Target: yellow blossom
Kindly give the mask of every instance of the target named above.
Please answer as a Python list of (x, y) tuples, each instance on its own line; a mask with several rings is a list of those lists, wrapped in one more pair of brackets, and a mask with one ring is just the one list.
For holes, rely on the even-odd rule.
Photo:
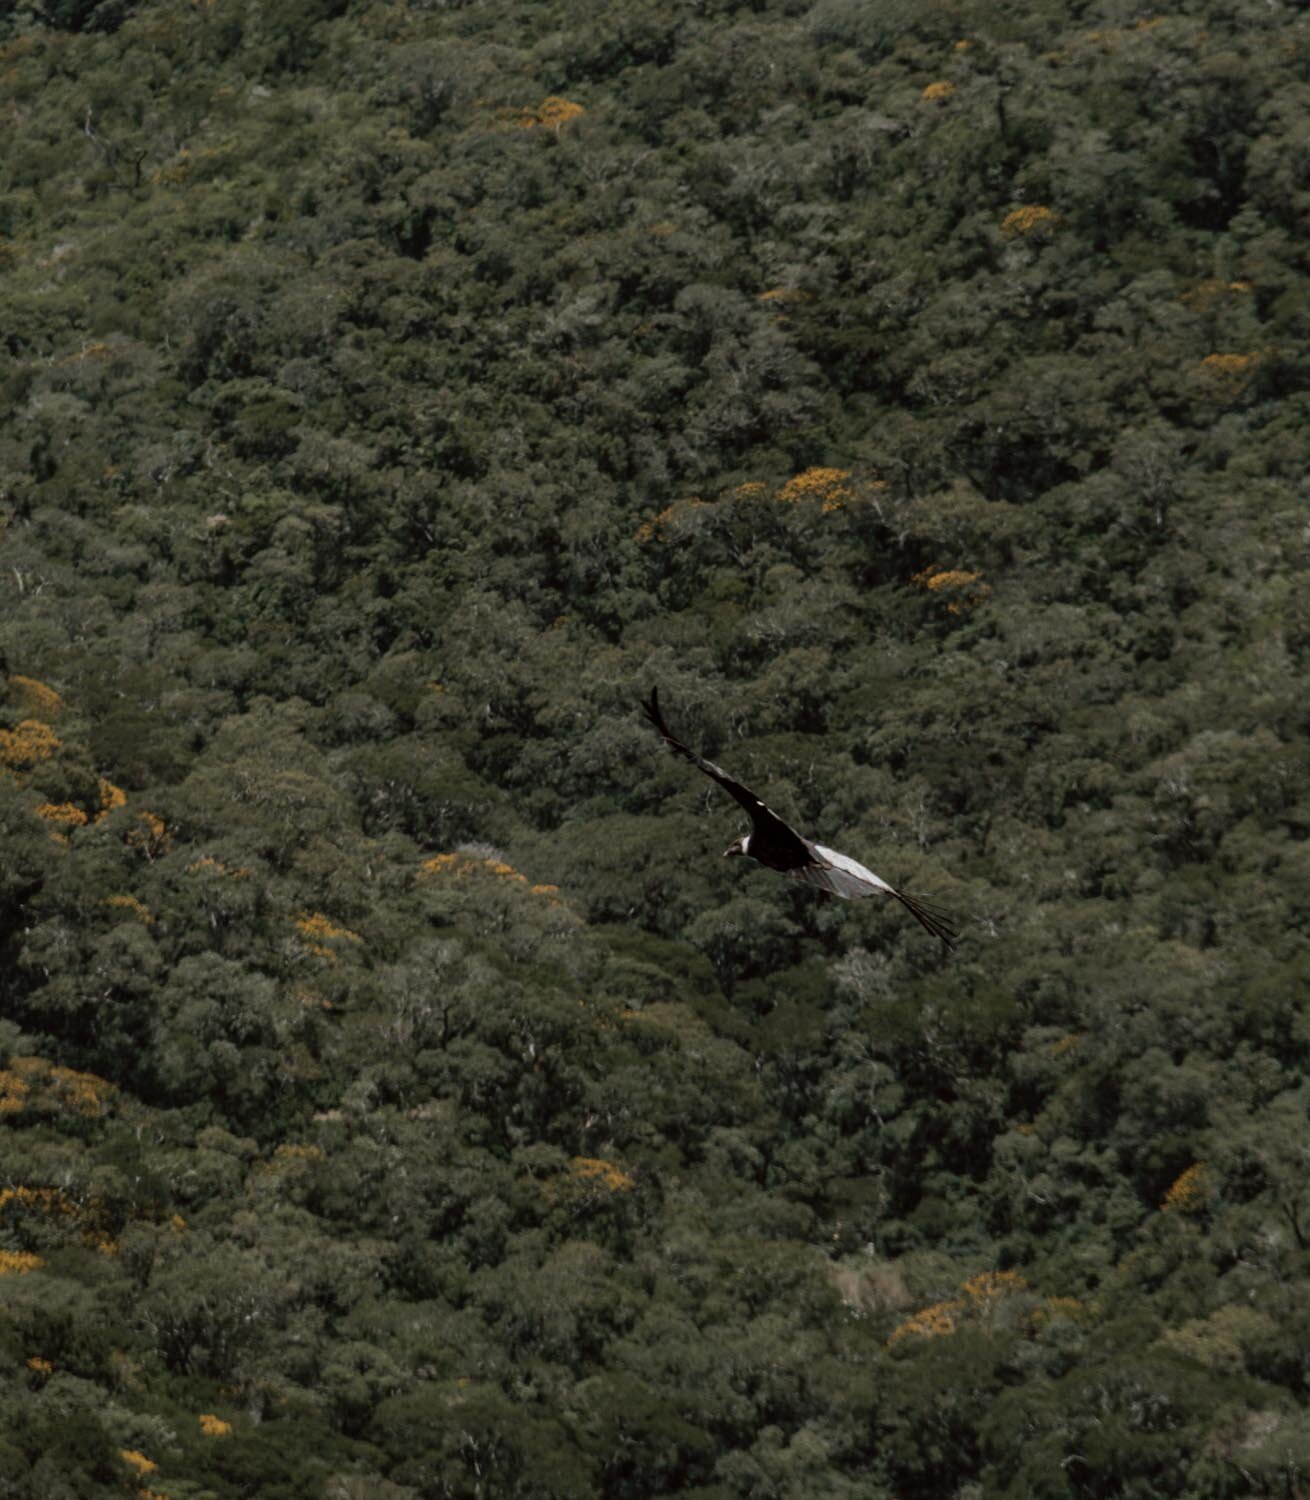
[(15, 674), (8, 677), (7, 682), (10, 691), (19, 695), (27, 711), (33, 720), (50, 721), (63, 710), (63, 700), (57, 692), (39, 681), (22, 675)]
[(579, 1157), (573, 1157), (569, 1166), (570, 1175), (578, 1182), (602, 1188), (611, 1193), (631, 1191), (635, 1186), (635, 1179), (608, 1160)]
[(158, 1464), (152, 1461), (138, 1451), (134, 1450), (120, 1449), (119, 1454), (121, 1458), (135, 1469), (139, 1475), (144, 1476), (158, 1469)]
[(0, 1114), (11, 1114), (20, 1112), (24, 1107), (31, 1086), (27, 1081), (10, 1070), (2, 1070), (0, 1074)]
[(934, 593), (944, 593), (948, 596), (947, 611), (954, 615), (962, 615), (981, 604), (991, 593), (990, 585), (979, 581), (982, 573), (956, 569), (942, 569), (930, 567), (913, 576), (911, 580), (916, 586)]
[(1236, 401), (1244, 395), (1254, 374), (1264, 357), (1260, 352), (1246, 353), (1212, 353), (1202, 360), (1196, 370), (1197, 377), (1211, 398), (1220, 401)]
[(1206, 1207), (1210, 1196), (1209, 1180), (1205, 1165), (1198, 1162), (1188, 1167), (1169, 1187), (1161, 1204), (1161, 1210), (1166, 1212), (1195, 1213)]
[(120, 788), (101, 776), (98, 780), (99, 794), (99, 810), (94, 821), (98, 822), (118, 807), (124, 806), (127, 800), (126, 793)]
[(1250, 372), (1260, 360), (1260, 354), (1212, 353), (1201, 361), (1203, 367), (1210, 371), (1226, 376), (1237, 374), (1244, 375)]
[(72, 1215), (77, 1210), (62, 1191), (47, 1187), (37, 1188), (21, 1186), (0, 1190), (0, 1211), (11, 1205), (48, 1214)]
[(558, 135), (565, 126), (574, 122), (586, 112), (583, 106), (559, 96), (548, 96), (536, 109), (520, 110), (518, 122), (521, 128), (530, 129), (539, 127), (553, 129)]
[(148, 908), (137, 898), (129, 894), (117, 894), (104, 898), (105, 905), (122, 910), (131, 914), (144, 925), (150, 925), (154, 919)]
[[(19, 1209), (39, 1213), (51, 1218), (80, 1217), (79, 1207), (59, 1188), (20, 1186), (0, 1190), (0, 1215), (7, 1209)], [(94, 1220), (100, 1213), (99, 1204), (94, 1199), (89, 1206), (93, 1221), (82, 1228), (81, 1235), (83, 1243), (98, 1254), (109, 1256), (117, 1254), (120, 1246)]]
[(0, 1275), (24, 1275), (40, 1267), (43, 1263), (40, 1257), (31, 1253), (0, 1250)]
[(1031, 1323), (1034, 1330), (1038, 1330), (1057, 1320), (1076, 1322), (1084, 1321), (1088, 1312), (1086, 1305), (1078, 1299), (1069, 1297), (1048, 1297), (1031, 1313)]
[(39, 805), (36, 809), (36, 814), (47, 821), (71, 827), (84, 826), (88, 821), (87, 814), (73, 803), (52, 804), (47, 802)]
[(765, 302), (777, 301), (785, 302), (810, 300), (810, 294), (800, 289), (784, 287), (780, 286), (768, 289), (758, 295), (757, 300)]
[(310, 1144), (284, 1143), (278, 1145), (274, 1151), (274, 1160), (279, 1160), (284, 1162), (297, 1161), (315, 1161), (323, 1159), (324, 1153), (321, 1147)]
[(1027, 1283), (1021, 1275), (1013, 1271), (995, 1272), (988, 1271), (975, 1276), (964, 1283), (961, 1289), (975, 1309), (986, 1309), (1002, 1298), (1027, 1288)]
[(0, 729), (0, 763), (19, 774), (52, 757), (60, 747), (60, 741), (47, 723), (34, 719), (25, 719), (13, 731)]
[(1215, 301), (1230, 294), (1243, 295), (1251, 293), (1253, 289), (1253, 283), (1248, 280), (1237, 280), (1227, 281), (1217, 278), (1207, 278), (1180, 295), (1180, 299), (1186, 307), (1194, 311), (1203, 311)]
[(105, 1112), (105, 1096), (114, 1093), (113, 1086), (98, 1076), (51, 1064), (36, 1056), (14, 1056), (7, 1069), (0, 1070), (0, 1113), (17, 1113), (26, 1108), (53, 1110), (63, 1108), (85, 1118), (97, 1118)]
[(136, 823), (126, 836), (128, 844), (143, 854), (151, 861), (165, 854), (171, 846), (172, 837), (163, 819), (152, 811), (143, 811), (137, 815)]
[(778, 492), (778, 500), (789, 503), (810, 499), (820, 500), (824, 514), (843, 508), (855, 496), (849, 485), (850, 471), (831, 467), (813, 467), (791, 478)]
[(1027, 1289), (1027, 1282), (1015, 1271), (996, 1272), (986, 1271), (968, 1279), (961, 1287), (962, 1297), (936, 1303), (922, 1310), (903, 1322), (892, 1332), (887, 1341), (889, 1347), (911, 1337), (927, 1338), (950, 1335), (963, 1326), (986, 1326), (986, 1321), (997, 1306), (1008, 1297)]
[[(524, 885), (528, 884), (527, 878), (508, 863), (498, 858), (459, 853), (445, 853), (428, 858), (420, 867), (419, 879), (435, 875), (452, 874), (463, 877), (478, 871), (485, 871), (504, 881)], [(532, 890), (539, 894), (547, 894), (558, 887), (532, 886)]]
[(960, 570), (945, 570), (923, 575), (916, 575), (916, 582), (921, 576), (923, 580), (922, 586), (929, 590), (936, 591), (971, 583), (981, 576), (979, 573)]
[(1019, 236), (1030, 236), (1040, 231), (1054, 229), (1059, 224), (1059, 217), (1051, 208), (1041, 205), (1024, 205), (1013, 210), (1005, 216), (1000, 225), (1001, 232), (1008, 238)]
[(296, 919), (295, 925), (302, 938), (308, 951), (333, 963), (337, 963), (338, 955), (327, 943), (348, 942), (358, 945), (362, 943), (362, 939), (357, 933), (335, 924), (322, 913), (305, 911)]
[(921, 98), (926, 101), (933, 102), (939, 102), (950, 98), (956, 91), (956, 86), (953, 82), (946, 80), (931, 82), (921, 91)]
[(84, 1118), (96, 1118), (105, 1112), (105, 1096), (114, 1093), (113, 1085), (95, 1075), (55, 1065), (35, 1056), (14, 1056), (6, 1069), (0, 1070), (0, 1113), (16, 1113), (28, 1107), (53, 1110), (62, 1107)]
[(202, 1431), (209, 1436), (227, 1436), (234, 1430), (231, 1424), (221, 1419), (215, 1415), (206, 1413), (199, 1415), (198, 1420)]
[(911, 1336), (924, 1337), (936, 1337), (954, 1333), (957, 1326), (957, 1317), (961, 1309), (960, 1302), (951, 1301), (935, 1304), (914, 1315), (894, 1329), (887, 1341), (889, 1346)]
[(659, 513), (653, 520), (643, 523), (636, 532), (636, 540), (643, 545), (652, 540), (662, 540), (674, 533), (697, 511), (705, 508), (706, 502), (697, 497), (690, 497), (675, 502)]

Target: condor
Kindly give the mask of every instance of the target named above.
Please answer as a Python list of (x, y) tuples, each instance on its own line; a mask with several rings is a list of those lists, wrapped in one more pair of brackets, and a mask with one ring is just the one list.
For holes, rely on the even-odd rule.
[(671, 733), (660, 710), (657, 688), (653, 688), (649, 700), (643, 704), (644, 711), (669, 748), (716, 782), (744, 808), (751, 820), (751, 831), (725, 849), (725, 856), (747, 855), (771, 869), (815, 887), (822, 892), (851, 900), (881, 894), (890, 896), (907, 909), (924, 928), (951, 950), (957, 935), (943, 911), (895, 889), (854, 859), (803, 838), (765, 805), (753, 792), (726, 774), (721, 768), (691, 750)]

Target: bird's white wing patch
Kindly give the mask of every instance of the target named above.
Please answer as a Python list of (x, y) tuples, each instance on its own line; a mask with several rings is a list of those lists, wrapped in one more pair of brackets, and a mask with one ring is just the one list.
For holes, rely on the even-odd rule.
[(866, 867), (849, 857), (825, 847), (815, 844), (816, 851), (837, 870), (877, 889), (890, 892), (892, 887)]
[(787, 875), (819, 889), (847, 899), (858, 899), (884, 893), (899, 901), (927, 930), (940, 939), (949, 951), (955, 945), (956, 933), (947, 915), (924, 901), (910, 897), (896, 890), (867, 868), (849, 857), (817, 844), (806, 844), (815, 862), (785, 870)]
[(853, 859), (816, 843), (813, 851), (824, 864), (807, 866), (788, 872), (812, 885), (848, 899), (857, 899), (881, 892), (895, 893), (885, 881)]

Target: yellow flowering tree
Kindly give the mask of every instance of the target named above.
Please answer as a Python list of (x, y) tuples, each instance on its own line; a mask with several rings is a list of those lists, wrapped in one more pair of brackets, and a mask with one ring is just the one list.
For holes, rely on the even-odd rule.
[(1162, 1211), (1186, 1215), (1198, 1213), (1205, 1209), (1210, 1199), (1210, 1182), (1205, 1163), (1198, 1162), (1192, 1164), (1179, 1175), (1167, 1190), (1160, 1206)]
[(118, 1092), (114, 1085), (96, 1075), (51, 1063), (38, 1056), (23, 1055), (11, 1057), (6, 1067), (0, 1070), (0, 1114), (66, 1114), (84, 1119), (99, 1119), (110, 1110)]
[(25, 1275), (38, 1269), (43, 1263), (40, 1257), (30, 1252), (0, 1250), (0, 1276), (17, 1275)]
[(84, 746), (64, 740), (52, 724), (66, 712), (63, 697), (53, 689), (34, 678), (14, 673), (3, 682), (10, 712), (17, 712), (16, 722), (0, 728), (0, 772), (18, 785), (43, 795), (32, 809), (48, 827), (52, 841), (67, 847), (70, 832), (102, 819), (127, 800), (121, 788), (92, 772)]
[(1082, 1321), (1087, 1309), (1076, 1299), (1065, 1297), (1037, 1297), (1024, 1277), (1015, 1271), (985, 1271), (967, 1279), (960, 1287), (958, 1296), (928, 1305), (898, 1324), (887, 1339), (888, 1348), (902, 1347), (919, 1340), (944, 1338), (964, 1329), (986, 1330), (1003, 1325), (1031, 1337), (1056, 1320)]
[(1008, 239), (1022, 238), (1029, 239), (1047, 235), (1056, 229), (1060, 222), (1058, 214), (1048, 206), (1037, 204), (1027, 204), (1015, 208), (1005, 215), (1000, 224), (1001, 233)]
[(1207, 355), (1193, 370), (1193, 381), (1206, 397), (1221, 405), (1235, 404), (1247, 396), (1257, 372), (1265, 359), (1263, 351), (1214, 353)]
[(62, 744), (49, 724), (35, 719), (22, 720), (14, 730), (0, 729), (0, 765), (20, 780), (37, 765), (53, 757)]
[(943, 600), (948, 614), (961, 617), (971, 612), (984, 602), (991, 593), (990, 585), (984, 582), (980, 572), (963, 569), (931, 567), (913, 575), (911, 582), (917, 587)]
[(358, 948), (363, 941), (359, 934), (334, 922), (320, 911), (305, 911), (294, 919), (294, 927), (304, 951), (335, 965), (344, 951), (348, 952), (352, 946)]
[(694, 496), (675, 502), (638, 527), (635, 538), (642, 544), (672, 542), (692, 537), (713, 525), (766, 513), (770, 509), (777, 515), (792, 513), (797, 524), (804, 525), (816, 510), (822, 517), (878, 502), (887, 491), (886, 481), (833, 465), (816, 465), (799, 472), (775, 486), (758, 479), (740, 482), (713, 503)]
[(539, 105), (526, 107), (510, 112), (510, 118), (519, 128), (527, 130), (546, 129), (558, 135), (568, 126), (574, 123), (586, 113), (584, 106), (561, 96), (553, 95), (545, 97)]

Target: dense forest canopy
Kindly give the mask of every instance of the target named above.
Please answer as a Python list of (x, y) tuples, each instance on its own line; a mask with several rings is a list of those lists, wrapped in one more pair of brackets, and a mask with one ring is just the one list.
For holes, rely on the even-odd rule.
[[(15, 1497), (559, 1497), (1213, 1497), (1300, 1494), (1310, 1465), (1310, 857), (1306, 468), (1310, 467), (1310, 19), (1279, 0), (1188, 1), (1158, 13), (1114, 0), (616, 0), (21, 0), (1, 13), (0, 826), (0, 1490)], [(722, 854), (740, 810), (661, 746), (637, 706), (655, 682), (677, 730), (793, 822), (958, 916), (953, 958), (891, 903), (832, 903)]]

